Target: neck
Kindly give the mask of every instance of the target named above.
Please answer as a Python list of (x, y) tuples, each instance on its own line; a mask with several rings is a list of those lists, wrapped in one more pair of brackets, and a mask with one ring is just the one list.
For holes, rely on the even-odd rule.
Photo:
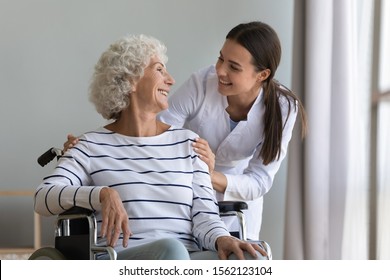
[(106, 126), (106, 128), (117, 133), (122, 134), (127, 136), (140, 137), (148, 137), (155, 136), (161, 133), (161, 123), (156, 119), (156, 114), (148, 113), (134, 113), (133, 114), (134, 110), (130, 111), (124, 110), (118, 120)]
[(229, 96), (227, 97), (228, 103), (229, 104), (226, 110), (230, 117), (233, 121), (240, 121), (245, 120), (247, 119), (247, 115), (252, 107), (258, 95), (258, 93), (255, 95), (239, 95)]

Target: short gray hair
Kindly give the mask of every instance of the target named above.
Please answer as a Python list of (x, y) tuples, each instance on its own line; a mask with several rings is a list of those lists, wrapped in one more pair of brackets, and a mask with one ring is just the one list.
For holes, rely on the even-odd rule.
[(164, 44), (155, 38), (140, 34), (142, 35), (130, 35), (122, 38), (112, 44), (101, 56), (95, 67), (95, 69), (90, 86), (89, 99), (95, 105), (97, 112), (101, 114), (106, 120), (114, 119), (118, 119), (121, 111), (129, 105), (129, 94), (132, 90), (136, 82), (144, 75), (144, 71), (153, 56), (159, 57), (165, 64), (168, 59), (166, 55), (166, 48)]

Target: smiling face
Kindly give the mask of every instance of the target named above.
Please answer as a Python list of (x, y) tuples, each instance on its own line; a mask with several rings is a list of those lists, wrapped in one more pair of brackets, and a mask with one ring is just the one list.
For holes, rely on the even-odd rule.
[(268, 76), (268, 72), (266, 70), (257, 72), (252, 62), (252, 56), (249, 51), (235, 41), (233, 40), (227, 39), (224, 44), (220, 52), (220, 55), (216, 64), (216, 71), (219, 79), (218, 86), (218, 90), (222, 95), (227, 96), (246, 94), (247, 95), (257, 95), (261, 86), (261, 82), (265, 80)]
[(151, 111), (157, 113), (168, 108), (168, 97), (170, 90), (170, 88), (175, 82), (171, 75), (168, 72), (163, 62), (156, 56), (151, 58), (149, 65), (145, 68), (143, 77), (136, 83), (135, 91), (131, 93), (132, 97), (131, 96), (132, 101), (137, 103), (138, 108), (141, 108), (145, 111)]

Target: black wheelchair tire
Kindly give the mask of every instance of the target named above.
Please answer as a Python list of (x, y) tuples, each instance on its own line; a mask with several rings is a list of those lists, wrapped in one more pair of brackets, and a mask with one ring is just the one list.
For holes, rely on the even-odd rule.
[(48, 247), (43, 247), (45, 248), (41, 248), (34, 252), (29, 258), (29, 260), (64, 260), (66, 259), (64, 255), (61, 252), (54, 248)]

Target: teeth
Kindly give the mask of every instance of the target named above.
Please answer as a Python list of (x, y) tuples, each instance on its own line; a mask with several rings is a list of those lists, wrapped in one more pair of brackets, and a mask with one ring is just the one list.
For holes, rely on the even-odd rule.
[(219, 81), (220, 83), (225, 85), (229, 85), (230, 83), (220, 80)]
[(158, 90), (159, 92), (160, 93), (164, 95), (164, 96), (168, 96), (168, 92), (163, 90)]

